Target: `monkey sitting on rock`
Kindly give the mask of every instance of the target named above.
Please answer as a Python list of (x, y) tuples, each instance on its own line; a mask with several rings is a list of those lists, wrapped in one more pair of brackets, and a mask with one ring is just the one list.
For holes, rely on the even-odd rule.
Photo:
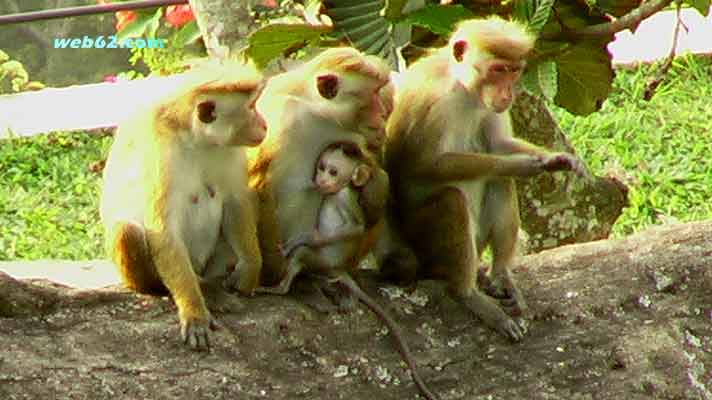
[(367, 232), (367, 226), (383, 217), (387, 195), (387, 176), (380, 190), (360, 191), (372, 177), (373, 172), (383, 170), (371, 168), (360, 159), (363, 155), (359, 153), (358, 147), (336, 144), (327, 148), (318, 159), (314, 179), (314, 184), (317, 190), (323, 196), (314, 229), (297, 236), (285, 243), (281, 248), (289, 263), (286, 274), (276, 287), (259, 287), (256, 292), (279, 294), (286, 294), (296, 276), (301, 272), (307, 272), (321, 281), (322, 286), (335, 284), (349, 296), (361, 301), (382, 319), (394, 337), (401, 355), (407, 364), (422, 395), (428, 399), (436, 399), (435, 395), (429, 390), (416, 370), (416, 363), (397, 323), (374, 299), (364, 292), (350, 275), (357, 268), (359, 259), (355, 257), (360, 251), (360, 238)]

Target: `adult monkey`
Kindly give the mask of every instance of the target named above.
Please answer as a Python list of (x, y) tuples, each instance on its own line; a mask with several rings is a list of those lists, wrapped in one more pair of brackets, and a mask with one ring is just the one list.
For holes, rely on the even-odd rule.
[[(526, 305), (508, 270), (515, 253), (519, 218), (513, 177), (530, 177), (547, 171), (572, 170), (583, 175), (582, 165), (571, 154), (552, 153), (513, 137), (508, 109), (514, 99), (514, 88), (536, 39), (522, 26), (496, 17), (466, 21), (460, 24), (447, 45), (412, 65), (405, 73), (403, 88), (396, 94), (395, 107), (387, 126), (386, 168), (391, 178), (398, 218), (405, 235), (413, 243), (425, 276), (447, 279), (451, 295), (482, 319), (484, 323), (513, 340), (520, 340), (524, 333), (521, 327), (505, 313), (495, 298), (520, 313)], [(479, 255), (487, 243), (492, 247), (493, 263), (484, 287), (494, 298), (480, 291), (477, 286)]]
[[(262, 284), (268, 286), (278, 283), (286, 272), (287, 261), (278, 249), (281, 244), (313, 228), (317, 220), (322, 195), (315, 189), (312, 179), (315, 164), (320, 155), (328, 146), (338, 143), (356, 146), (369, 159), (369, 149), (378, 150), (382, 143), (388, 110), (381, 99), (381, 90), (388, 84), (390, 68), (377, 57), (364, 55), (352, 48), (341, 47), (325, 50), (310, 61), (295, 69), (276, 76), (269, 80), (257, 104), (257, 108), (268, 124), (268, 132), (250, 168), (251, 184), (259, 193), (261, 202), (260, 241), (264, 263)], [(364, 255), (375, 239), (378, 226), (374, 226), (364, 241), (362, 247)], [(384, 184), (379, 179), (371, 179), (363, 190), (368, 190), (368, 186)], [(367, 162), (382, 172), (376, 161)], [(373, 176), (386, 176), (383, 172)]]
[[(208, 331), (216, 325), (208, 308), (229, 308), (234, 299), (216, 283), (223, 279), (239, 283), (234, 287), (250, 295), (257, 284), (262, 262), (257, 239), (256, 202), (248, 185), (245, 147), (259, 145), (266, 133), (265, 122), (254, 108), (263, 77), (253, 68), (227, 62), (227, 65), (207, 65), (188, 73), (188, 79), (171, 95), (144, 110), (119, 127), (107, 159), (100, 208), (102, 222), (106, 230), (106, 243), (109, 254), (118, 267), (126, 285), (139, 293), (165, 294), (167, 288), (177, 306), (183, 340), (190, 347), (201, 350), (209, 348)], [(208, 264), (220, 243), (230, 247), (239, 260), (236, 270), (229, 275), (225, 264)]]

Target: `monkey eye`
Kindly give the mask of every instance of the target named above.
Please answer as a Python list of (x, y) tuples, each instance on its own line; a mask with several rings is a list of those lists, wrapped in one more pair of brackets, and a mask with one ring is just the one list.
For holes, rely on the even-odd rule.
[(319, 171), (324, 171), (326, 168), (324, 163), (322, 162), (320, 162), (317, 167)]
[(332, 168), (329, 170), (329, 174), (334, 177), (337, 176), (337, 172), (338, 172), (336, 169)]
[(215, 111), (216, 106), (214, 101), (205, 101), (197, 104), (198, 117), (201, 122), (206, 123), (210, 123), (214, 122), (217, 118)]
[(495, 64), (491, 67), (491, 71), (492, 71), (496, 73), (503, 73), (510, 72), (511, 68), (508, 66), (504, 64)]

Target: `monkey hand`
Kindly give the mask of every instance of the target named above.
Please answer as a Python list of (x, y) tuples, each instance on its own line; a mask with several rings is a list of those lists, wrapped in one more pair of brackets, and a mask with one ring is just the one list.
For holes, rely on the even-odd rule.
[(181, 332), (181, 336), (184, 343), (194, 350), (203, 351), (209, 350), (210, 346), (208, 336), (208, 331), (221, 328), (219, 324), (208, 312), (205, 319), (194, 316), (180, 316)]
[(543, 170), (548, 172), (563, 171), (573, 171), (578, 174), (582, 169), (581, 162), (574, 156), (568, 153), (554, 153), (545, 157), (541, 161)]

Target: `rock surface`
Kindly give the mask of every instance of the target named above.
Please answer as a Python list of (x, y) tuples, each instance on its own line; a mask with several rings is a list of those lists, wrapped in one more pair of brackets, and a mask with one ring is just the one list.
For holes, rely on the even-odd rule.
[[(531, 253), (560, 246), (566, 244), (579, 243), (608, 238), (613, 225), (627, 203), (627, 187), (616, 177), (592, 177), (587, 180), (569, 172), (558, 172), (551, 174), (542, 174), (533, 178), (517, 180), (517, 189), (523, 230), (527, 233), (526, 240), (522, 240), (524, 253)], [(513, 105), (511, 113), (513, 128), (517, 136), (539, 146), (559, 152), (576, 153), (543, 100), (522, 92)]]
[[(389, 309), (404, 329), (425, 381), (444, 399), (712, 399), (712, 221), (660, 227), (629, 238), (572, 245), (521, 258), (515, 271), (531, 309), (527, 337), (520, 343), (511, 343), (489, 330), (446, 296), (441, 282), (423, 281), (411, 292), (364, 277), (364, 288)], [(152, 399), (417, 399), (417, 391), (382, 324), (362, 305), (352, 314), (321, 314), (306, 306), (298, 296), (259, 296), (246, 300), (240, 313), (217, 315), (224, 328), (213, 333), (211, 352), (191, 352), (180, 343), (175, 308), (170, 300), (132, 294), (118, 286), (95, 289), (74, 289), (45, 280), (15, 279), (0, 272), (0, 398)]]

